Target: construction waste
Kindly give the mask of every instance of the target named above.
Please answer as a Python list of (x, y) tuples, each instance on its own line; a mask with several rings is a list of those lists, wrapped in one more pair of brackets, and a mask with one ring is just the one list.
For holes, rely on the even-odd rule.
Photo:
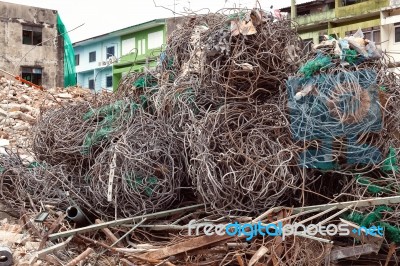
[(0, 77), (0, 146), (7, 146), (11, 145), (23, 149), (29, 149), (31, 146), (29, 142), (32, 125), (36, 122), (36, 118), (40, 115), (40, 111), (55, 106), (61, 107), (67, 104), (90, 100), (95, 95), (88, 89), (84, 89), (77, 87), (71, 87), (66, 89), (62, 88), (53, 88), (43, 91), (35, 89), (16, 81), (9, 80), (4, 77)]
[[(28, 161), (10, 150), (0, 157), (0, 198), (9, 208), (8, 213), (19, 218), (20, 232), (28, 232), (28, 242), (22, 243), (12, 238), (4, 245), (6, 257), (12, 255), (19, 265), (181, 265), (398, 265), (400, 240), (399, 211), (400, 108), (396, 104), (400, 97), (400, 79), (389, 67), (390, 59), (360, 33), (339, 40), (328, 36), (310, 53), (305, 53), (294, 24), (285, 18), (259, 9), (248, 10), (230, 9), (214, 14), (188, 16), (180, 27), (173, 33), (161, 55), (156, 69), (128, 75), (113, 95), (96, 95), (61, 106), (47, 106), (41, 110), (31, 130), (31, 147), (35, 161)], [(21, 255), (20, 248), (27, 245), (34, 250)]]

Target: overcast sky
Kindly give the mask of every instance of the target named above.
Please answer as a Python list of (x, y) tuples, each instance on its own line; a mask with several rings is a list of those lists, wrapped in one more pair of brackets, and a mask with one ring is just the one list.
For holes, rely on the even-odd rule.
[[(190, 9), (194, 11), (205, 8), (215, 11), (225, 7), (230, 8), (234, 6), (233, 5), (252, 8), (257, 0), (155, 0), (156, 4), (165, 8), (159, 7), (155, 7), (153, 0), (113, 0), (109, 1), (89, 0), (6, 0), (3, 2), (8, 2), (34, 6), (58, 10), (62, 19), (68, 30), (71, 30), (79, 25), (84, 24), (83, 26), (71, 32), (70, 36), (72, 43), (108, 32), (137, 24), (154, 19), (174, 16), (172, 11), (167, 10), (166, 8), (182, 13), (186, 9)], [(263, 9), (269, 10), (272, 4), (274, 9), (290, 6), (290, 0), (258, 0)]]

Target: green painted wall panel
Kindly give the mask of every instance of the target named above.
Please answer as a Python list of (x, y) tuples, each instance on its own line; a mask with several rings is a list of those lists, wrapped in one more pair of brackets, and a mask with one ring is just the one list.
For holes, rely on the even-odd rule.
[[(336, 16), (336, 18), (350, 17), (359, 15), (364, 14), (370, 12), (375, 12), (380, 10), (380, 8), (387, 7), (389, 4), (389, 0), (371, 0), (347, 6), (337, 6), (335, 10)], [(339, 3), (340, 5), (340, 2), (336, 2)]]
[(166, 41), (166, 30), (167, 30), (165, 25), (160, 25), (152, 28), (129, 34), (121, 36), (121, 40), (120, 47), (122, 47), (122, 41), (129, 39), (135, 38), (135, 47), (138, 48), (140, 40), (145, 40), (145, 53), (140, 55), (137, 54), (137, 51), (133, 51), (132, 53), (125, 55), (120, 58), (119, 62), (113, 65), (113, 80), (115, 81), (113, 84), (113, 89), (116, 90), (122, 77), (122, 73), (129, 72), (138, 72), (143, 71), (144, 67), (147, 65), (151, 67), (156, 65), (156, 61), (159, 56), (161, 52), (161, 47), (159, 48), (149, 49), (148, 34), (160, 31), (163, 31), (163, 43), (167, 42)]
[(343, 25), (338, 27), (333, 27), (328, 30), (328, 33), (331, 34), (338, 34), (341, 38), (345, 37), (346, 32), (351, 31), (378, 26), (380, 25), (380, 19), (375, 19), (373, 20), (356, 23)]
[(335, 18), (335, 11), (334, 9), (323, 12), (321, 12), (313, 14), (302, 16), (297, 17), (296, 20), (297, 23), (302, 26), (304, 25), (317, 24), (315, 23), (327, 22)]

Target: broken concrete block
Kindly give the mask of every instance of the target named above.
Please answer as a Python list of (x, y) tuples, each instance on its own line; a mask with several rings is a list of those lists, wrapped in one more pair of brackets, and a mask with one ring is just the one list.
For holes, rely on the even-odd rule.
[(0, 104), (0, 108), (4, 109), (2, 110), (11, 111), (19, 111), (20, 109), (20, 105), (15, 103), (10, 103), (6, 104)]
[(20, 123), (16, 124), (15, 126), (12, 127), (16, 130), (19, 131), (25, 131), (29, 129), (30, 127), (29, 125), (25, 124), (18, 124)]
[(36, 119), (32, 116), (26, 113), (22, 113), (21, 111), (20, 118), (21, 120), (25, 122), (32, 123), (36, 121)]
[(26, 112), (37, 113), (39, 110), (30, 106), (25, 104), (21, 104), (20, 106), (20, 110), (23, 112)]
[(13, 112), (9, 112), (8, 114), (10, 118), (17, 119), (21, 120), (25, 122), (32, 123), (36, 121), (36, 119), (32, 116), (26, 113), (24, 113), (20, 111), (17, 111)]
[(10, 143), (10, 141), (6, 139), (0, 139), (0, 147), (8, 146)]
[(7, 117), (7, 112), (1, 108), (0, 109), (0, 117)]
[(13, 119), (20, 119), (20, 115), (23, 113), (20, 111), (9, 111), (8, 113), (8, 117), (12, 118)]
[(38, 242), (34, 242), (28, 241), (27, 243), (26, 241), (25, 248), (29, 251), (35, 251), (39, 249), (40, 243)]
[(63, 99), (72, 99), (73, 97), (71, 94), (67, 93), (61, 93), (56, 95), (58, 96), (56, 97)]

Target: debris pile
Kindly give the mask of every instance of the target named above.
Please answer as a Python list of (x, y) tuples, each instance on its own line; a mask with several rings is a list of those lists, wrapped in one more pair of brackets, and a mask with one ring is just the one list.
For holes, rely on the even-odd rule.
[[(132, 74), (126, 78), (112, 97), (100, 97), (66, 106), (55, 106), (42, 111), (32, 131), (32, 149), (37, 161), (28, 162), (12, 152), (0, 158), (1, 198), (15, 212), (23, 212), (25, 229), (41, 240), (41, 245), (30, 259), (32, 263), (40, 259), (50, 264), (74, 265), (84, 260), (86, 264), (163, 265), (317, 265), (334, 263), (344, 265), (355, 258), (379, 265), (397, 262), (396, 247), (400, 242), (398, 207), (400, 201), (398, 179), (400, 109), (395, 104), (400, 98), (399, 79), (395, 73), (388, 71), (388, 64), (375, 46), (358, 35), (338, 40), (327, 39), (311, 54), (303, 55), (301, 41), (290, 21), (259, 9), (247, 10), (233, 9), (216, 14), (190, 16), (168, 42), (155, 70)], [(291, 225), (303, 228), (295, 233), (282, 227)], [(222, 226), (222, 233), (209, 234), (210, 228)], [(339, 228), (348, 229), (343, 235)]]
[(6, 146), (10, 145), (22, 148), (27, 148), (30, 146), (28, 142), (31, 132), (31, 128), (39, 114), (41, 109), (45, 109), (54, 106), (61, 106), (81, 101), (86, 101), (92, 99), (94, 95), (89, 90), (76, 87), (66, 88), (54, 88), (43, 91), (38, 90), (11, 80), (1, 77), (0, 82), (0, 138), (2, 143)]

